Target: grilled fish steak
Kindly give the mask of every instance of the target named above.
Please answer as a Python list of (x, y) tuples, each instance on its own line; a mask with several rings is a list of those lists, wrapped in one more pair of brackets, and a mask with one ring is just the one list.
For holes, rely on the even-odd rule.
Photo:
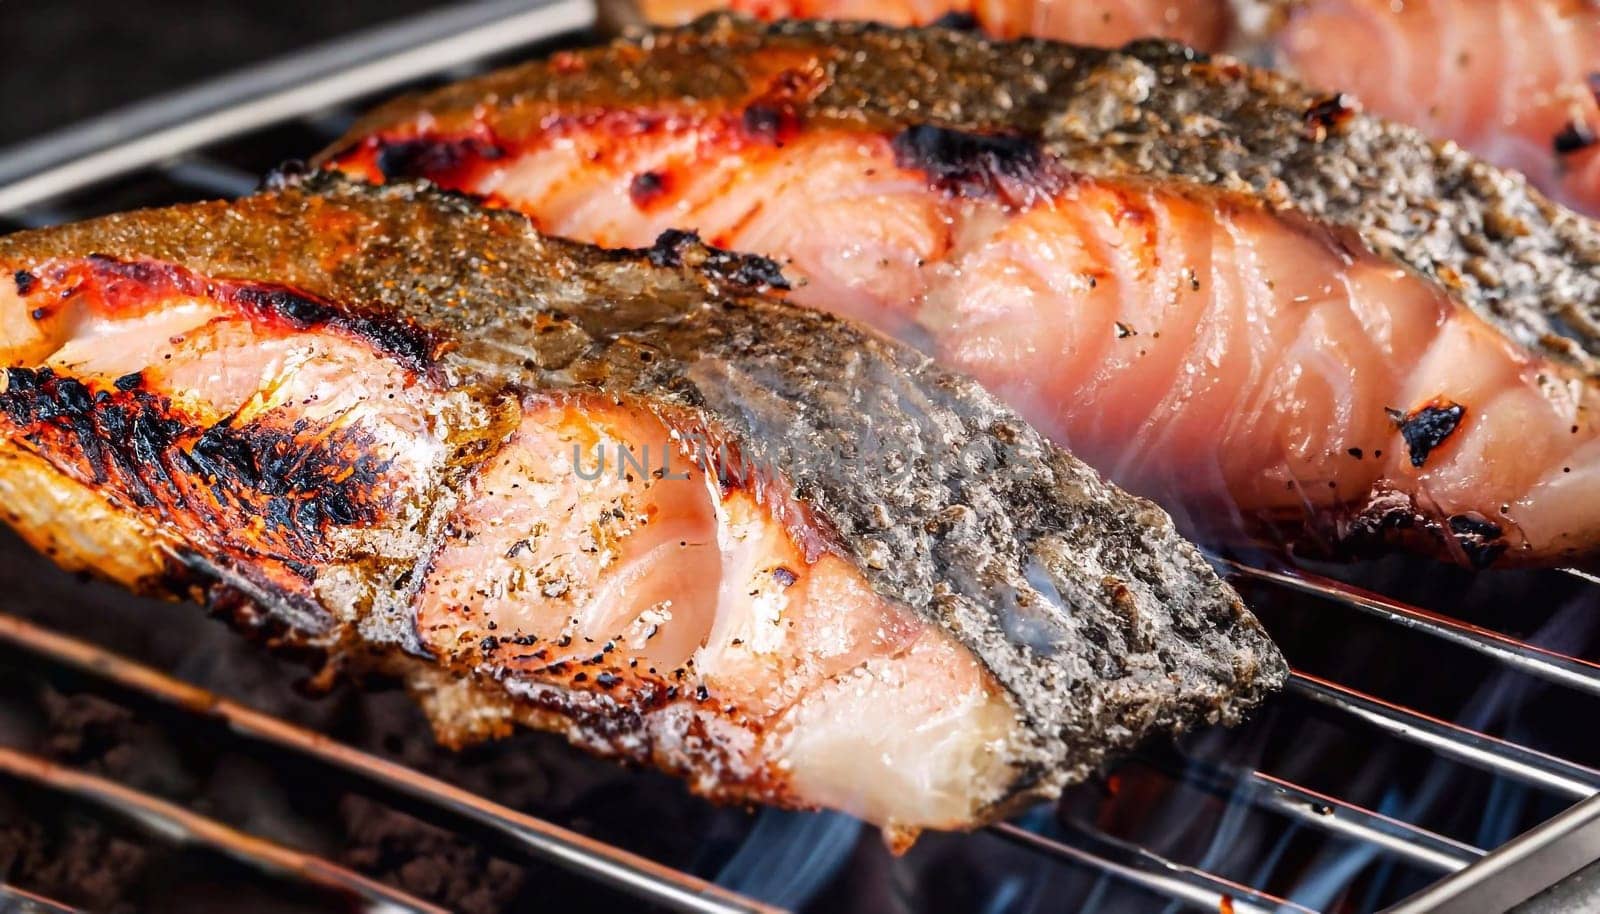
[(1275, 64), (1316, 86), (1353, 93), (1370, 111), (1415, 125), (1433, 137), (1452, 140), (1500, 167), (1518, 169), (1553, 198), (1590, 214), (1600, 214), (1599, 92), (1600, 8), (1591, 0), (1409, 0), (1401, 5), (1384, 0), (1302, 0), (1287, 7), (1282, 27), (1270, 36), (1263, 50)]
[(868, 321), (976, 377), (1046, 433), (1122, 485), (1159, 501), (1195, 534), (1215, 539), (1269, 529), (1305, 550), (1341, 554), (1397, 543), (1471, 566), (1585, 561), (1600, 540), (1600, 425), (1595, 412), (1600, 323), (1600, 235), (1592, 224), (1550, 204), (1516, 177), (1267, 73), (1153, 42), (1117, 52), (1035, 41), (999, 42), (942, 29), (898, 30), (860, 24), (800, 22), (766, 25), (720, 15), (633, 42), (563, 54), (391, 104), (366, 118), (321, 161), (372, 180), (419, 176), (529, 213), (543, 230), (609, 246), (641, 246), (666, 228), (695, 229), (714, 244), (780, 258), (797, 302)]
[(1272, 65), (1326, 92), (1351, 92), (1369, 111), (1419, 127), (1435, 138), (1452, 140), (1498, 166), (1520, 170), (1549, 195), (1589, 213), (1600, 213), (1600, 108), (1594, 59), (1600, 54), (1600, 7), (1591, 0), (1234, 0), (775, 0), (618, 0), (613, 19), (679, 26), (712, 9), (726, 8), (763, 19), (798, 18), (871, 20), (901, 26), (936, 24), (977, 29), (995, 37), (1033, 37), (1109, 47), (1155, 36)]
[(347, 662), (403, 675), (450, 744), (499, 733), (515, 722), (558, 731), (595, 752), (663, 767), (711, 798), (839, 808), (897, 829), (968, 827), (1085, 776), (1112, 751), (1200, 720), (1233, 721), (1285, 677), (1283, 661), (1253, 618), (1156, 506), (1115, 490), (967, 381), (934, 368), (923, 355), (832, 318), (758, 296), (777, 268), (669, 234), (648, 251), (612, 252), (541, 238), (523, 217), (406, 183), (378, 189), (321, 175), (238, 201), (139, 212), (0, 239), (0, 489), (7, 521), (55, 560), (158, 593), (202, 586), (215, 604)]
[(959, 28), (975, 28), (1001, 38), (1036, 37), (1114, 47), (1139, 38), (1163, 37), (1206, 50), (1219, 50), (1227, 46), (1238, 29), (1234, 21), (1239, 13), (1261, 17), (1277, 0), (640, 0), (636, 3), (618, 0), (610, 5), (615, 19), (630, 24), (637, 20), (664, 26), (684, 25), (706, 13), (727, 9), (764, 20), (797, 19), (867, 20), (897, 26), (941, 25)]

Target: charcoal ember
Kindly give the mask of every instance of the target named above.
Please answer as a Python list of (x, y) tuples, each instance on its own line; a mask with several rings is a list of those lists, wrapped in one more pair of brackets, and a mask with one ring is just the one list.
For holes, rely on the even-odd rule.
[(347, 830), (347, 845), (340, 855), (342, 863), (461, 914), (494, 914), (506, 910), (525, 882), (525, 869), (488, 855), (482, 848), (456, 834), (432, 826), (363, 798), (348, 796), (340, 805), (340, 816)]
[(47, 826), (10, 803), (0, 813), (0, 881), (14, 884), (76, 906), (110, 914), (135, 911), (134, 905), (128, 901), (146, 871), (150, 851), (97, 823), (77, 820), (54, 827)]

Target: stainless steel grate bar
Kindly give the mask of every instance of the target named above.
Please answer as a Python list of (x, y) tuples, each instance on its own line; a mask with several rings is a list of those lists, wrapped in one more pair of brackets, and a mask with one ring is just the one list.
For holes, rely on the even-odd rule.
[(488, 800), (440, 780), (336, 742), (72, 638), (43, 629), (0, 612), (0, 640), (73, 672), (149, 697), (186, 712), (208, 716), (226, 724), (232, 732), (337, 769), (441, 811), (499, 833), (536, 858), (561, 865), (581, 875), (651, 902), (694, 914), (773, 914), (779, 910), (736, 894), (682, 872)]
[(1482, 849), (1364, 808), (1346, 801), (1310, 790), (1283, 779), (1253, 770), (1244, 782), (1257, 803), (1313, 826), (1379, 847), (1412, 863), (1444, 872), (1458, 871), (1484, 855)]
[(343, 896), (369, 914), (447, 914), (445, 910), (313, 855), (287, 848), (199, 815), (181, 807), (98, 776), (66, 768), (37, 757), (0, 746), (0, 774), (108, 809), (176, 843), (209, 848), (270, 876), (295, 880)]
[(1234, 576), (1265, 583), (1335, 603), (1391, 623), (1407, 627), (1478, 652), (1514, 669), (1593, 695), (1600, 695), (1600, 665), (1535, 646), (1497, 632), (1468, 624), (1306, 572), (1265, 570), (1225, 559), (1213, 559)]
[(79, 909), (0, 882), (0, 914), (84, 914)]
[(1197, 868), (1178, 864), (1142, 848), (1098, 833), (1082, 832), (1082, 838), (1098, 846), (1093, 852), (1036, 833), (1010, 822), (1002, 822), (989, 827), (989, 831), (1013, 843), (1055, 858), (1099, 869), (1112, 876), (1191, 907), (1212, 911), (1232, 911), (1236, 914), (1271, 914), (1275, 912), (1298, 912), (1316, 914), (1310, 909)]
[[(225, 721), (233, 732), (321, 762), (498, 830), (524, 843), (536, 856), (561, 863), (608, 884), (617, 885), (614, 867), (599, 859), (572, 865), (584, 853), (630, 857), (627, 853), (568, 832), (564, 837), (574, 845), (559, 855), (548, 853), (546, 832), (563, 830), (409, 769), (341, 745), (65, 635), (51, 632), (0, 612), (0, 640), (64, 668), (117, 686), (120, 691), (148, 696), (181, 710)], [(1176, 900), (1207, 905), (1215, 909), (1224, 894), (1233, 899), (1257, 897), (1264, 907), (1243, 906), (1238, 911), (1276, 911), (1279, 900), (1193, 868), (1184, 867), (1143, 851), (1136, 854), (1108, 838), (1100, 837), (1123, 861), (1033, 835), (1023, 840), (1010, 831), (1018, 827), (996, 826), (1004, 837), (1061, 858), (1124, 878)], [(666, 898), (659, 887), (635, 894), (684, 910), (700, 912), (775, 912), (773, 909), (665, 867), (647, 863), (694, 895), (686, 898), (681, 890)], [(1205, 895), (1207, 885), (1223, 893)], [(1128, 858), (1140, 865), (1129, 872)]]
[(1333, 682), (1301, 672), (1293, 672), (1287, 689), (1292, 692), (1365, 722), (1400, 739), (1429, 748), (1442, 755), (1579, 801), (1600, 790), (1600, 771), (1417, 712)]
[(450, 7), (328, 43), (177, 92), (113, 112), (31, 142), (0, 151), (0, 212), (14, 211), (171, 158), (228, 137), (325, 108), (454, 66), (591, 25), (595, 14), (592, 0), (489, 0)]
[(1456, 872), (1483, 856), (1484, 850), (1275, 776), (1257, 770), (1242, 770), (1189, 758), (1185, 772), (1167, 771), (1175, 777), (1182, 777), (1221, 798), (1240, 797), (1252, 805), (1300, 822), (1308, 826), (1378, 847), (1414, 865), (1443, 873)]
[(236, 197), (251, 193), (259, 185), (259, 176), (200, 155), (189, 154), (169, 161), (160, 166), (162, 173), (171, 180), (209, 195), (227, 197)]
[(1600, 585), (1600, 576), (1592, 572), (1576, 568), (1569, 567), (1557, 569), (1563, 573), (1591, 584)]
[(1505, 911), (1600, 859), (1600, 795), (1573, 806), (1501, 847), (1452, 879), (1440, 881), (1387, 910), (1386, 914), (1474, 914), (1486, 911)]

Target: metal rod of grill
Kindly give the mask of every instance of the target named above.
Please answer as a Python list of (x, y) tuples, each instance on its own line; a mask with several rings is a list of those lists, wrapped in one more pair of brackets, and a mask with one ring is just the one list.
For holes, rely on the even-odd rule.
[[(0, 613), (0, 641), (81, 675), (114, 684), (120, 694), (142, 694), (189, 713), (202, 714), (226, 723), (233, 732), (336, 768), (446, 811), (491, 827), (515, 839), (541, 859), (553, 859), (606, 884), (626, 888), (608, 861), (583, 859), (588, 854), (630, 857), (627, 853), (509, 809), (428, 776), (337, 743), (115, 655), (94, 646)], [(1104, 836), (1088, 836), (1116, 854), (1108, 857), (1036, 835), (1019, 842), (1051, 856), (1124, 878), (1174, 900), (1216, 906), (1224, 895), (1233, 899), (1255, 899), (1261, 907), (1244, 904), (1239, 911), (1272, 911), (1281, 900), (1141, 850), (1136, 853)], [(647, 866), (680, 886), (634, 888), (636, 894), (685, 910), (701, 912), (776, 911), (669, 868), (646, 862)], [(1000, 825), (997, 832), (1017, 842), (1019, 826)], [(548, 832), (572, 845), (552, 854)]]
[(1238, 797), (1258, 808), (1265, 809), (1323, 831), (1333, 833), (1380, 848), (1419, 867), (1443, 873), (1456, 872), (1484, 855), (1484, 850), (1352, 803), (1305, 787), (1261, 771), (1239, 769), (1200, 760), (1186, 759), (1183, 772), (1160, 762), (1154, 763), (1173, 777), (1180, 777), (1223, 799)]
[(321, 109), (413, 79), (592, 24), (595, 13), (591, 0), (493, 0), (452, 6), (318, 46), (181, 91), (157, 97), (4, 151), (0, 156), (0, 212), (16, 210), (164, 160), (212, 142)]
[(191, 154), (172, 159), (161, 166), (162, 173), (170, 180), (210, 195), (229, 197), (243, 196), (254, 190), (259, 183), (259, 176), (204, 156)]
[(1494, 631), (1465, 623), (1316, 575), (1300, 571), (1275, 571), (1257, 568), (1226, 559), (1215, 559), (1231, 576), (1267, 583), (1359, 611), (1384, 621), (1404, 626), (1477, 652), (1516, 670), (1594, 695), (1600, 695), (1600, 664), (1541, 648)]
[(1171, 899), (1213, 911), (1231, 910), (1239, 914), (1271, 914), (1275, 912), (1299, 912), (1314, 914), (1310, 909), (1200, 869), (1175, 863), (1140, 847), (1094, 832), (1081, 831), (1081, 838), (1097, 846), (1093, 852), (1035, 833), (1009, 821), (990, 826), (989, 830), (1008, 841), (1056, 858), (1092, 866), (1120, 879)]
[(1600, 795), (1574, 806), (1516, 838), (1452, 878), (1435, 884), (1389, 909), (1388, 914), (1443, 914), (1449, 912), (1505, 911), (1529, 898), (1528, 886), (1548, 887), (1600, 859)]
[(69, 769), (19, 751), (0, 747), (0, 775), (97, 805), (114, 812), (174, 842), (211, 849), (270, 876), (293, 879), (346, 898), (370, 914), (448, 914), (443, 909), (316, 856), (285, 847), (241, 831), (168, 802), (95, 775)]
[(7, 914), (84, 914), (80, 910), (62, 903), (0, 882), (0, 912)]
[(1430, 748), (1442, 755), (1579, 801), (1600, 790), (1600, 771), (1393, 704), (1376, 697), (1312, 675), (1297, 671), (1292, 674), (1287, 690), (1357, 719), (1400, 739)]
[(554, 862), (598, 882), (676, 910), (706, 914), (773, 914), (777, 909), (733, 893), (698, 878), (491, 801), (437, 779), (342, 744), (122, 658), (87, 643), (34, 626), (15, 617), (0, 612), (0, 641), (90, 678), (106, 681), (189, 713), (204, 715), (223, 723), (234, 733), (341, 770), (395, 793), (500, 834), (537, 859)]

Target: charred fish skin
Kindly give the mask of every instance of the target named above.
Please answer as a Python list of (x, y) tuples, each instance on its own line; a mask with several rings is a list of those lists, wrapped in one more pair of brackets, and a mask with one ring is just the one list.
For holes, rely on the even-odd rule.
[[(0, 484), (19, 499), (6, 518), (65, 561), (92, 564), (98, 551), (146, 537), (151, 560), (106, 567), (126, 582), (170, 588), (174, 555), (221, 599), (284, 621), (302, 641), (404, 674), (447, 740), (472, 740), (515, 720), (560, 731), (589, 748), (676, 771), (713, 798), (841, 807), (897, 827), (969, 827), (1029, 798), (1051, 795), (1142, 737), (1204, 720), (1232, 722), (1285, 678), (1285, 664), (1256, 621), (1157, 507), (1115, 490), (974, 386), (910, 349), (830, 317), (762, 298), (772, 265), (672, 235), (652, 250), (611, 252), (540, 237), (524, 218), (407, 182), (376, 188), (318, 175), (239, 201), (139, 212), (0, 238), (5, 376), (0, 395)], [(766, 705), (741, 693), (737, 677), (693, 668), (752, 669), (742, 641), (713, 624), (676, 670), (658, 669), (620, 631), (539, 630), (517, 612), (554, 608), (581, 579), (544, 579), (525, 603), (499, 580), (465, 578), (472, 592), (458, 597), (459, 569), (517, 561), (545, 547), (534, 533), (506, 546), (508, 511), (528, 503), (500, 481), (564, 490), (535, 466), (544, 421), (593, 435), (620, 414), (695, 453), (705, 482), (612, 481), (603, 523), (632, 525), (597, 550), (624, 553), (641, 537), (678, 538), (644, 525), (694, 501), (733, 545), (711, 553), (724, 566), (781, 539), (786, 566), (752, 565), (764, 583), (747, 605), (769, 607), (785, 587), (810, 586), (823, 613), (843, 599), (870, 607), (884, 656), (835, 634), (825, 642), (889, 676), (848, 686), (870, 697), (925, 659), (973, 664), (967, 718), (985, 727), (972, 768), (993, 782), (923, 805), (834, 793), (825, 750), (849, 739), (783, 709), (812, 707), (785, 694)], [(219, 358), (248, 351), (272, 383), (261, 388), (253, 370), (218, 371)], [(852, 683), (853, 666), (813, 683), (821, 693)], [(644, 633), (690, 624), (683, 606)], [(730, 585), (717, 600), (747, 606)]]
[[(784, 21), (764, 25), (735, 14), (714, 13), (678, 29), (662, 30), (594, 53), (563, 54), (380, 107), (319, 158), (323, 163), (348, 154), (359, 144), (427, 113), (437, 135), (510, 145), (552, 125), (547, 119), (586, 110), (737, 109), (760, 103), (781, 120), (894, 134), (917, 126), (982, 135), (1013, 135), (1035, 146), (1067, 175), (1145, 179), (1231, 193), (1353, 232), (1374, 251), (1439, 282), (1522, 345), (1595, 373), (1600, 364), (1600, 234), (1590, 222), (1553, 204), (1519, 177), (1483, 163), (1450, 143), (1435, 143), (1415, 129), (1368, 116), (1350, 99), (1313, 92), (1289, 78), (1168, 42), (1144, 39), (1115, 51), (1032, 39), (998, 41), (950, 29), (894, 29), (862, 22)], [(494, 99), (492, 136), (481, 116), (485, 98)], [(631, 66), (648, 54), (648, 72)], [(408, 172), (397, 155), (397, 177)]]

